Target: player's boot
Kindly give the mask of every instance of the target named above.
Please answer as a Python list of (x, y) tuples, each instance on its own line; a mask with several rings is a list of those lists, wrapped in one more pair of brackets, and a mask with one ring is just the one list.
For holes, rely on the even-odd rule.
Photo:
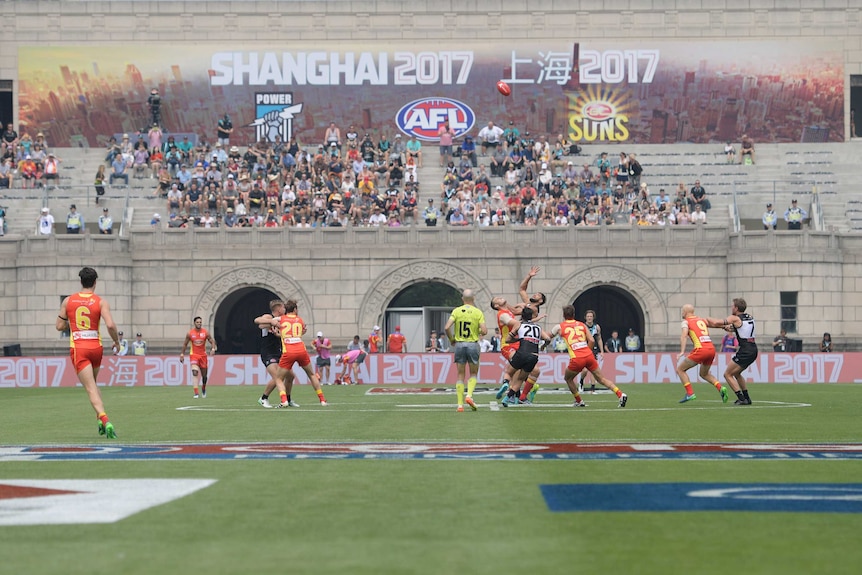
[(456, 411), (460, 413), (465, 411), (463, 405), (459, 405), (456, 410)]
[(508, 382), (504, 382), (499, 389), (496, 394), (496, 399), (499, 400), (506, 394), (509, 388), (509, 384)]
[(624, 408), (626, 406), (627, 402), (627, 395), (624, 393), (620, 396), (619, 401), (619, 406), (620, 408)]
[(301, 406), (293, 400), (288, 400), (288, 407), (292, 407), (297, 408)]
[(540, 388), (539, 384), (534, 384), (527, 396), (527, 400), (532, 404), (536, 395)]
[(723, 403), (727, 403), (729, 398), (729, 396), (728, 391), (726, 386), (722, 386), (719, 391), (720, 391), (721, 396), (722, 400)]
[(267, 408), (273, 408), (273, 406), (269, 403), (268, 399), (260, 398), (259, 398), (258, 402), (262, 407)]
[(697, 398), (696, 394), (687, 395), (684, 398), (679, 401), (679, 403), (684, 403), (689, 401), (694, 400)]
[(472, 397), (468, 396), (465, 399), (465, 403), (470, 406), (471, 410), (473, 411), (477, 411), (477, 407)]
[(199, 394), (194, 394), (193, 397), (193, 399), (199, 399)]
[(587, 404), (582, 400), (580, 401), (575, 401), (572, 405), (572, 407), (587, 407)]
[(109, 423), (105, 424), (105, 429), (106, 437), (109, 439), (114, 439), (118, 438), (113, 425), (110, 421)]

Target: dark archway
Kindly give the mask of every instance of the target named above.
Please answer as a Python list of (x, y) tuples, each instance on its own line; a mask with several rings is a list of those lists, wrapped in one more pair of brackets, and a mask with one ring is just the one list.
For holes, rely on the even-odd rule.
[(576, 309), (576, 319), (583, 320), (585, 312), (589, 309), (595, 310), (597, 317), (597, 323), (601, 326), (603, 340), (608, 340), (613, 330), (617, 330), (621, 340), (625, 340), (629, 328), (634, 328), (636, 334), (641, 337), (641, 352), (644, 348), (644, 314), (636, 300), (624, 290), (614, 286), (598, 286), (589, 289), (576, 298), (573, 304)]
[(385, 312), (383, 325), (384, 335), (391, 333), (396, 325), (400, 327), (402, 333), (407, 339), (407, 352), (424, 352), (432, 329), (443, 334), (443, 328), (453, 309), (462, 304), (460, 291), (445, 283), (434, 281), (422, 281), (410, 285), (402, 290), (393, 298)]
[(269, 290), (257, 287), (245, 287), (229, 294), (220, 305), (216, 312), (213, 329), (218, 348), (220, 354), (259, 354), (259, 331), (254, 324), (254, 318), (269, 312), (269, 302), (280, 297)]

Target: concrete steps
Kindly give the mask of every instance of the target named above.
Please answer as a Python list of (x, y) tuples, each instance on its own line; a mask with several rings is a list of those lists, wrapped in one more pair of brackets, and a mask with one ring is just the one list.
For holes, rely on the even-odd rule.
[[(654, 193), (663, 188), (672, 193), (681, 181), (689, 189), (696, 179), (700, 180), (712, 202), (714, 215), (726, 213), (725, 208), (733, 203), (734, 197), (742, 218), (759, 220), (767, 202), (773, 203), (776, 211), (783, 213), (793, 197), (799, 198), (801, 205), (810, 211), (812, 193), (818, 192), (826, 224), (838, 230), (859, 229), (862, 225), (862, 205), (850, 204), (858, 177), (858, 156), (862, 149), (862, 139), (847, 143), (813, 144), (763, 144), (757, 146), (757, 164), (748, 166), (726, 163), (721, 144), (623, 145), (586, 145), (579, 156), (569, 157), (575, 165), (594, 164), (601, 152), (606, 150), (613, 161), (621, 149), (636, 154), (645, 169), (642, 178)], [(65, 219), (69, 204), (75, 203), (87, 221), (95, 222), (101, 212), (101, 205), (107, 205), (118, 222), (126, 207), (131, 208), (133, 227), (148, 226), (154, 212), (167, 217), (165, 201), (153, 198), (155, 179), (130, 179), (130, 186), (106, 186), (107, 192), (97, 206), (93, 179), (98, 167), (105, 162), (105, 150), (89, 148), (65, 148), (53, 150), (62, 160), (60, 186), (46, 190), (4, 190), (0, 204), (9, 207), (9, 233), (32, 233), (41, 207), (49, 206), (56, 220)], [(437, 147), (426, 144), (424, 148), (423, 168), (418, 171), (420, 186), (420, 206), (424, 207), (428, 197), (439, 198), (445, 169), (438, 165)], [(479, 163), (488, 165), (488, 158), (479, 156)], [(492, 186), (503, 182), (498, 178), (492, 178)]]

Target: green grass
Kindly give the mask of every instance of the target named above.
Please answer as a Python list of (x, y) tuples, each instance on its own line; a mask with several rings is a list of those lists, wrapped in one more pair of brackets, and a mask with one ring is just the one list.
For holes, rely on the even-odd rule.
[[(109, 525), (0, 527), (0, 573), (69, 574), (220, 573), (490, 573), (776, 573), (855, 573), (862, 562), (862, 551), (856, 543), (862, 524), (859, 514), (718, 512), (652, 513), (553, 513), (547, 510), (538, 486), (549, 483), (607, 483), (609, 494), (619, 482), (861, 482), (862, 461), (789, 460), (785, 461), (621, 461), (261, 460), (200, 461), (0, 462), (0, 479), (213, 478), (219, 481), (207, 489)], [(456, 414), (454, 395), (368, 396), (366, 387), (326, 387), (330, 408), (318, 407), (310, 387), (298, 388), (294, 396), (301, 409), (265, 410), (255, 404), (261, 388), (211, 387), (208, 400), (192, 400), (189, 388), (109, 388), (102, 391), (121, 444), (216, 442), (708, 442), (859, 443), (862, 385), (759, 385), (752, 389), (753, 407), (723, 406), (717, 393), (704, 384), (694, 384), (699, 400), (680, 406), (681, 385), (626, 385), (630, 405), (620, 410), (613, 395), (586, 395), (587, 409), (563, 409), (571, 396), (540, 393), (535, 408), (489, 411), (490, 394), (478, 395), (480, 411)], [(0, 445), (104, 444), (82, 389), (0, 390)], [(191, 405), (213, 410), (177, 410)]]

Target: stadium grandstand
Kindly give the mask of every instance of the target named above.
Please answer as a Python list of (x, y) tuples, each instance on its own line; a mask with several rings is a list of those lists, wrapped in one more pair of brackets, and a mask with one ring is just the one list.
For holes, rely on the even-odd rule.
[[(252, 320), (273, 297), (296, 297), (307, 322), (341, 346), (376, 325), (409, 327), (407, 351), (423, 351), (429, 330), (440, 329), (460, 289), (471, 287), (487, 316), (492, 295), (513, 294), (532, 265), (542, 267), (535, 288), (548, 294), (547, 313), (555, 319), (564, 304), (596, 310), (605, 331), (635, 329), (648, 352), (678, 347), (680, 306), (692, 301), (702, 315), (725, 316), (732, 297), (744, 296), (769, 341), (783, 329), (805, 350), (815, 350), (827, 330), (842, 351), (855, 351), (862, 340), (859, 283), (862, 251), (862, 200), (857, 191), (861, 140), (856, 139), (854, 104), (862, 104), (862, 60), (859, 6), (847, 1), (808, 10), (757, 0), (714, 11), (706, 1), (617, 2), (613, 10), (591, 1), (522, 3), (478, 1), (468, 13), (455, 3), (329, 2), (253, 2), (237, 11), (238, 2), (37, 1), (0, 2), (5, 33), (0, 38), (0, 200), (7, 230), (0, 240), (0, 343), (29, 355), (65, 353), (67, 345), (54, 329), (54, 308), (73, 289), (80, 266), (96, 266), (118, 325), (145, 334), (152, 353), (175, 353), (195, 315), (214, 333), (220, 353), (256, 353)], [(512, 88), (508, 97), (496, 89), (500, 79)]]

